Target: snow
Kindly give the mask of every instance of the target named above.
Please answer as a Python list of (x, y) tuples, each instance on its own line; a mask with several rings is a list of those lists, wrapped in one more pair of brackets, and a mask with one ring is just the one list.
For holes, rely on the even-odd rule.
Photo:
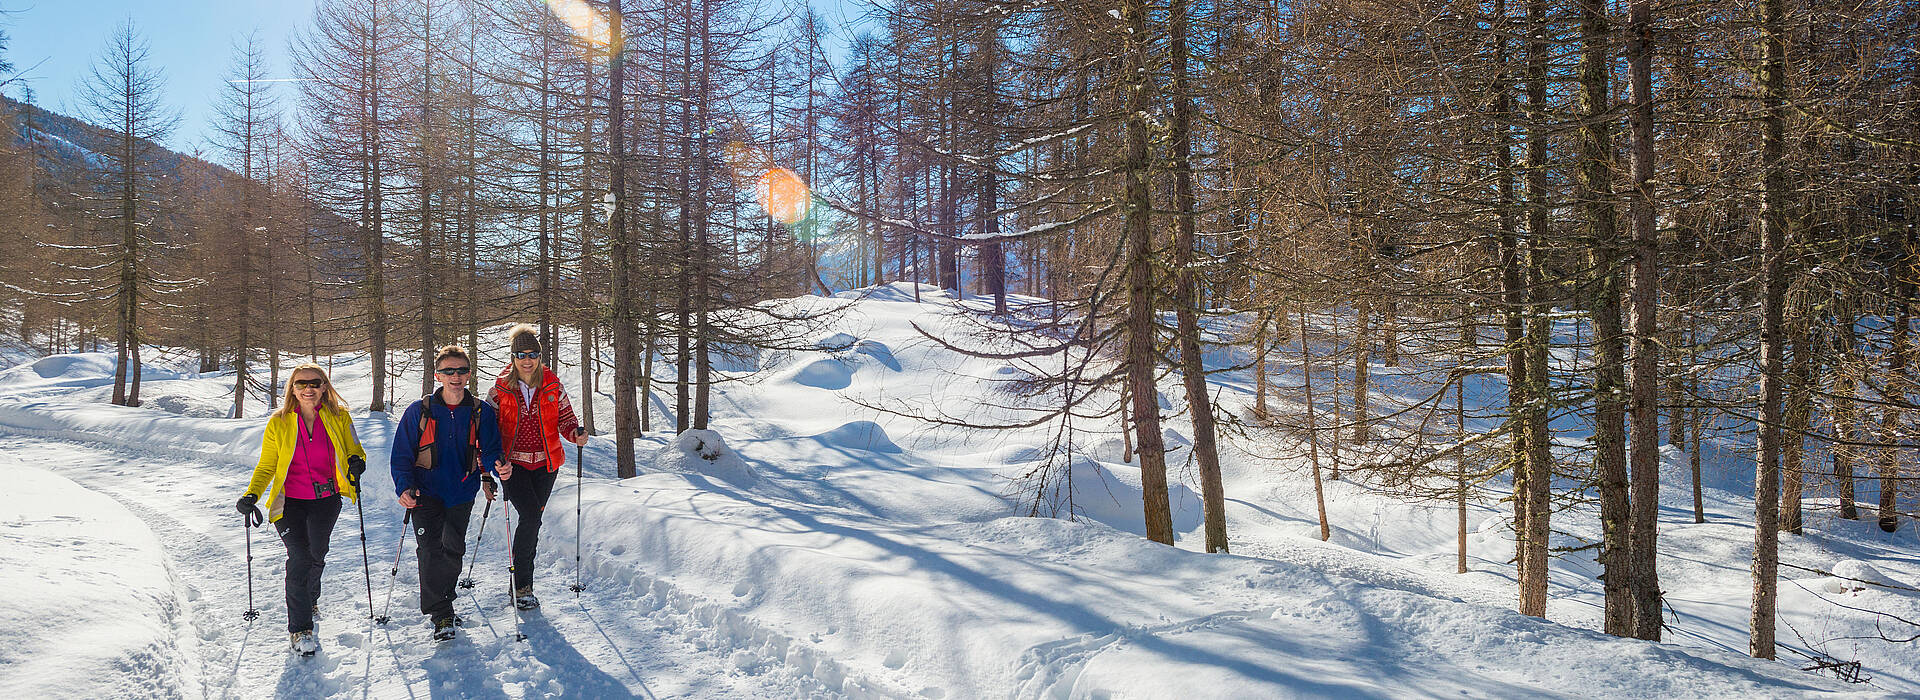
[[(476, 589), (462, 592), (457, 609), (472, 622), (454, 643), (432, 644), (417, 607), (413, 544), (405, 544), (385, 465), (393, 418), (368, 406), (370, 363), (364, 353), (327, 358), (370, 456), (364, 518), (351, 504), (340, 519), (322, 588), (321, 653), (308, 660), (288, 655), (279, 583), (285, 555), (267, 529), (254, 530), (253, 597), (262, 617), (246, 622), (245, 542), (231, 507), (253, 466), (266, 409), (255, 396), (242, 420), (205, 414), (230, 402), (231, 375), (199, 375), (161, 351), (150, 356), (143, 409), (104, 405), (114, 360), (104, 353), (21, 359), (0, 373), (0, 468), (21, 498), (0, 499), (0, 584), (14, 601), (0, 607), (0, 689), (82, 696), (922, 697), (1761, 697), (1920, 694), (1920, 647), (1877, 639), (1882, 613), (1920, 620), (1920, 550), (1909, 528), (1888, 537), (1869, 524), (1813, 513), (1804, 536), (1782, 538), (1783, 582), (1781, 640), (1793, 652), (1861, 660), (1873, 684), (1847, 685), (1789, 653), (1776, 663), (1745, 657), (1747, 561), (1752, 538), (1738, 442), (1708, 439), (1708, 523), (1693, 524), (1685, 453), (1664, 453), (1661, 578), (1674, 614), (1664, 644), (1620, 639), (1598, 633), (1600, 588), (1590, 549), (1555, 558), (1548, 620), (1514, 614), (1513, 541), (1497, 480), (1469, 504), (1470, 573), (1454, 574), (1452, 504), (1409, 502), (1353, 476), (1324, 483), (1334, 536), (1322, 543), (1299, 439), (1232, 435), (1223, 450), (1232, 554), (1202, 554), (1201, 509), (1178, 378), (1162, 386), (1177, 548), (1142, 539), (1140, 476), (1111, 420), (1076, 419), (1069, 445), (1056, 443), (1058, 424), (995, 433), (929, 425), (884, 408), (930, 407), (942, 415), (989, 421), (1026, 416), (1006, 387), (1042, 371), (1032, 364), (962, 357), (922, 338), (919, 328), (956, 337), (977, 327), (982, 302), (898, 283), (791, 303), (848, 306), (809, 347), (740, 363), (713, 392), (713, 423), (703, 430), (650, 432), (637, 441), (639, 476), (617, 479), (606, 435), (573, 454), (585, 478), (563, 470), (545, 516), (536, 584), (544, 607), (518, 615), (507, 605), (503, 508), (473, 523)], [(1578, 546), (1599, 538), (1591, 505), (1556, 513), (1554, 545)], [(1376, 367), (1381, 402), (1417, 391), (1413, 370)], [(1212, 375), (1227, 413), (1250, 396), (1247, 370)], [(1300, 411), (1290, 403), (1291, 349), (1275, 354), (1276, 415)], [(576, 401), (610, 417), (610, 394), (582, 395), (574, 368), (559, 368)], [(367, 607), (382, 608), (396, 555), (390, 624), (373, 624)], [(657, 426), (673, 426), (670, 395), (646, 402)], [(1216, 367), (1244, 366), (1246, 358), (1221, 350), (1205, 358)], [(113, 659), (132, 659), (153, 671), (130, 681)], [(411, 393), (419, 372), (403, 359), (397, 391)], [(1833, 587), (1835, 575), (1892, 584)], [(1504, 399), (1491, 390), (1468, 397), (1489, 407)], [(364, 526), (369, 563), (353, 567)], [(1232, 317), (1209, 330), (1230, 338)]]
[(17, 463), (7, 465), (8, 496), (0, 501), (0, 589), (8, 602), (0, 610), (0, 692), (11, 698), (60, 697), (84, 687), (99, 691), (94, 697), (189, 696), (199, 695), (196, 649), (185, 619), (189, 601), (158, 539), (139, 518), (112, 498), (96, 493), (44, 468)]
[(654, 470), (660, 472), (711, 476), (741, 486), (748, 486), (759, 480), (752, 467), (726, 446), (724, 439), (716, 432), (711, 430), (691, 429), (677, 435), (667, 447), (655, 453), (653, 464)]

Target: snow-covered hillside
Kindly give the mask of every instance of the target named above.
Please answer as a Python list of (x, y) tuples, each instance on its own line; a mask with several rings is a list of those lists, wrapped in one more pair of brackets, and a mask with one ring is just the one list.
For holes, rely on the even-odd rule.
[[(111, 356), (24, 357), (0, 373), (0, 463), (15, 498), (0, 498), (0, 591), (38, 591), (0, 605), (0, 688), (40, 696), (401, 696), (1099, 698), (1138, 697), (1719, 697), (1920, 694), (1920, 646), (1879, 641), (1874, 610), (1920, 621), (1920, 549), (1910, 528), (1889, 536), (1861, 524), (1813, 516), (1806, 536), (1783, 539), (1783, 561), (1818, 571), (1867, 564), (1892, 585), (1853, 590), (1817, 573), (1783, 570), (1781, 639), (1799, 652), (1862, 662), (1872, 685), (1845, 684), (1787, 653), (1779, 663), (1744, 656), (1750, 500), (1735, 491), (1708, 489), (1709, 523), (1692, 524), (1689, 493), (1676, 471), (1664, 500), (1661, 575), (1673, 613), (1664, 645), (1600, 635), (1598, 569), (1589, 550), (1556, 558), (1548, 622), (1513, 613), (1512, 537), (1498, 503), (1484, 497), (1470, 511), (1472, 572), (1453, 574), (1454, 512), (1450, 504), (1406, 504), (1352, 478), (1327, 483), (1332, 541), (1318, 540), (1311, 481), (1290, 444), (1242, 440), (1225, 450), (1232, 555), (1201, 554), (1198, 485), (1176, 468), (1177, 549), (1141, 539), (1138, 469), (1122, 461), (1115, 426), (1076, 425), (1072, 520), (1031, 518), (1010, 478), (1046, 461), (1056, 425), (993, 433), (935, 427), (871, 407), (929, 405), (948, 415), (997, 416), (1026, 367), (958, 355), (923, 339), (913, 325), (957, 332), (955, 300), (934, 289), (897, 286), (795, 304), (846, 307), (814, 349), (750, 357), (760, 371), (716, 388), (713, 431), (643, 438), (640, 477), (613, 479), (613, 444), (602, 435), (586, 446), (584, 485), (565, 472), (549, 506), (536, 585), (545, 606), (517, 617), (507, 605), (503, 513), (494, 511), (476, 550), (478, 585), (458, 602), (471, 623), (458, 641), (435, 646), (417, 609), (412, 544), (402, 549), (390, 625), (370, 622), (357, 516), (349, 507), (336, 529), (323, 587), (319, 657), (288, 656), (280, 589), (284, 551), (268, 529), (253, 531), (253, 603), (261, 618), (247, 622), (246, 540), (231, 507), (250, 472), (264, 421), (217, 418), (232, 376), (200, 375), (150, 359), (140, 409), (109, 406)], [(384, 606), (402, 518), (385, 471), (392, 416), (364, 411), (371, 385), (364, 354), (330, 358), (371, 457), (364, 517), (374, 607)], [(1567, 544), (1598, 539), (1589, 507), (1555, 516)], [(1741, 469), (1728, 442), (1708, 462), (1717, 473)], [(1233, 402), (1249, 378), (1233, 371), (1214, 378)], [(648, 402), (656, 426), (671, 425), (670, 398)], [(1186, 425), (1174, 419), (1170, 443), (1185, 441)], [(592, 398), (604, 425), (612, 400)], [(577, 597), (565, 588), (578, 575), (587, 589)], [(561, 368), (578, 399), (577, 373)], [(420, 377), (400, 377), (403, 397)]]

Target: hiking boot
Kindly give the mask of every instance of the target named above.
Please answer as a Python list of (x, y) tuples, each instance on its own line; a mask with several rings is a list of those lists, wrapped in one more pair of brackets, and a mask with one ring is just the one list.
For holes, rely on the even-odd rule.
[(515, 591), (514, 603), (515, 607), (521, 610), (531, 610), (539, 607), (539, 601), (533, 592), (531, 586), (520, 588)]
[(290, 633), (290, 648), (292, 652), (302, 656), (313, 656), (320, 649), (315, 633), (311, 630)]
[(457, 627), (454, 619), (448, 619), (434, 620), (434, 630), (431, 637), (435, 641), (449, 641), (455, 639)]

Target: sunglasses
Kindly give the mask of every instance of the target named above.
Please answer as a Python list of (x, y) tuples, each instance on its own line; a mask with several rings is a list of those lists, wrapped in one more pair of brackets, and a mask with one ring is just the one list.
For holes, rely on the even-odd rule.
[(302, 379), (293, 381), (293, 386), (301, 388), (307, 388), (318, 389), (325, 385), (325, 380), (321, 379)]
[(537, 350), (531, 351), (521, 351), (512, 353), (512, 357), (516, 359), (539, 359), (541, 356), (541, 352)]
[(449, 376), (463, 376), (469, 374), (471, 371), (470, 367), (461, 366), (463, 367), (449, 367), (436, 370), (437, 374)]

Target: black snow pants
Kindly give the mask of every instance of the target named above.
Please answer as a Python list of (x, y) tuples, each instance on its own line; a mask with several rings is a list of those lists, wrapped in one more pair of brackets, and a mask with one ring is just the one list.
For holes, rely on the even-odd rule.
[(313, 631), (315, 609), (320, 593), (320, 585), (331, 536), (342, 507), (341, 496), (336, 494), (320, 499), (285, 498), (282, 517), (273, 523), (288, 552), (285, 576), (285, 601), (288, 613), (288, 632)]
[(454, 601), (457, 597), (456, 586), (461, 570), (466, 545), (465, 541), (474, 501), (448, 508), (436, 497), (422, 494), (412, 512), (418, 547), (418, 564), (420, 587), (420, 611), (436, 622), (454, 618)]
[(557, 477), (557, 472), (541, 467), (527, 468), (515, 467), (511, 477), (502, 483), (505, 499), (511, 503), (518, 517), (514, 531), (512, 546), (513, 584), (516, 590), (532, 586), (535, 554), (544, 511)]

